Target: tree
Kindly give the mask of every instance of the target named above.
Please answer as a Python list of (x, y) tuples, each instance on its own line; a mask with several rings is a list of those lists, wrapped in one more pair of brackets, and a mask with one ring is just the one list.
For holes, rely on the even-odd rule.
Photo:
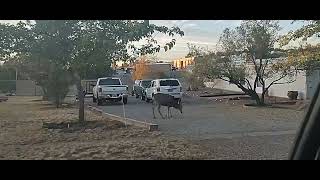
[[(320, 66), (320, 46), (319, 44), (315, 45), (312, 45), (307, 43), (303, 46), (301, 45), (300, 47), (293, 49), (289, 49), (288, 52), (288, 57), (291, 63), (296, 65), (301, 69), (306, 70), (308, 74), (309, 73), (313, 71), (314, 69), (318, 69)], [(310, 20), (306, 21), (308, 24), (294, 31), (291, 31), (285, 35), (281, 37), (280, 42), (280, 44), (282, 47), (289, 44), (289, 42), (295, 41), (300, 39), (304, 42), (305, 42), (312, 37), (320, 37), (320, 21), (318, 20)]]
[(207, 50), (201, 47), (197, 46), (193, 44), (187, 43), (187, 46), (189, 50), (187, 55), (185, 56), (186, 58), (191, 57), (197, 57), (207, 54), (205, 53), (209, 53), (209, 50)]
[(149, 76), (151, 72), (150, 73), (150, 69), (148, 65), (148, 62), (145, 56), (141, 57), (135, 64), (135, 69), (133, 73), (133, 77), (132, 75), (133, 80), (138, 80), (145, 79)]
[[(44, 87), (50, 85), (50, 80), (59, 81), (58, 85), (68, 86), (69, 82), (76, 83), (78, 91), (79, 103), (79, 120), (84, 122), (84, 98), (81, 83), (81, 79), (92, 77), (92, 71), (99, 72), (95, 75), (107, 74), (111, 72), (111, 64), (116, 61), (125, 59), (129, 59), (134, 55), (145, 55), (160, 51), (161, 47), (154, 39), (153, 33), (158, 32), (172, 36), (177, 34), (183, 37), (183, 31), (176, 27), (169, 28), (164, 26), (158, 26), (151, 24), (147, 21), (115, 20), (41, 20), (37, 21), (33, 24), (26, 22), (21, 22), (15, 26), (9, 25), (1, 26), (1, 34), (7, 35), (0, 39), (4, 50), (0, 52), (2, 56), (6, 57), (12, 55), (24, 57), (21, 62), (24, 66), (29, 65), (30, 74), (36, 75), (39, 69), (35, 69), (36, 65), (44, 65), (40, 82), (43, 82)], [(175, 38), (172, 41), (167, 43), (162, 47), (166, 51), (172, 48), (175, 43)], [(133, 46), (133, 42), (142, 40), (146, 39), (148, 42), (140, 47)], [(72, 81), (67, 78), (55, 78), (58, 72), (60, 76), (72, 74)], [(66, 91), (52, 91), (56, 94), (64, 95)], [(131, 49), (131, 54), (127, 51)], [(35, 76), (30, 76), (36, 79)], [(63, 96), (59, 96), (59, 99)]]
[[(276, 21), (254, 21), (243, 21), (240, 26), (232, 30), (227, 28), (223, 32), (219, 41), (221, 51), (214, 53), (209, 53), (204, 56), (197, 57), (195, 71), (200, 75), (209, 79), (220, 79), (228, 82), (234, 84), (244, 92), (249, 95), (255, 100), (257, 105), (265, 105), (265, 96), (271, 86), (277, 84), (289, 83), (294, 81), (293, 77), (296, 71), (297, 70), (288, 64), (286, 59), (275, 59), (274, 50), (274, 44), (277, 39), (277, 33), (279, 29), (278, 22)], [(258, 85), (262, 87), (262, 92), (260, 96), (258, 95), (257, 90)]]
[[(313, 36), (320, 37), (320, 21), (318, 20), (306, 20), (305, 22), (309, 23), (308, 24), (294, 31), (291, 31), (289, 32), (285, 35), (281, 37), (280, 44), (283, 46), (289, 44), (289, 42), (301, 39), (304, 41), (306, 41)], [(291, 22), (294, 23), (295, 21)]]
[[(149, 23), (149, 21), (130, 21), (113, 20), (109, 21), (82, 21), (84, 32), (79, 34), (83, 34), (78, 42), (78, 45), (73, 55), (74, 56), (73, 61), (71, 64), (71, 69), (78, 74), (78, 83), (77, 83), (80, 105), (83, 106), (83, 97), (81, 96), (82, 90), (80, 79), (84, 78), (82, 72), (88, 65), (88, 60), (92, 66), (99, 66), (98, 63), (92, 63), (92, 61), (97, 60), (101, 63), (106, 63), (104, 67), (110, 67), (112, 62), (125, 59), (130, 59), (130, 55), (128, 54), (127, 47), (133, 50), (136, 55), (141, 55), (152, 54), (160, 51), (160, 45), (156, 45), (157, 43), (152, 36), (155, 31), (173, 36), (176, 34), (183, 36), (183, 31), (176, 27), (168, 28), (164, 26), (157, 26)], [(141, 40), (145, 38), (147, 39), (147, 44), (141, 46), (140, 48), (129, 43)], [(175, 43), (175, 38), (163, 47), (166, 51), (172, 48)], [(84, 114), (82, 108), (80, 107), (79, 114)], [(80, 116), (79, 119), (83, 119)]]

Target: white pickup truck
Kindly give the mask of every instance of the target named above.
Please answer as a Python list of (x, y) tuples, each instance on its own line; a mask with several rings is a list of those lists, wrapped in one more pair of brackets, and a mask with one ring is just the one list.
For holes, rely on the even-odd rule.
[(105, 78), (100, 78), (98, 79), (96, 84), (93, 88), (93, 102), (97, 102), (97, 105), (102, 105), (103, 101), (110, 101), (117, 102), (122, 100), (124, 104), (127, 104), (128, 94), (128, 87), (127, 85), (123, 85), (120, 79), (120, 78), (107, 77)]

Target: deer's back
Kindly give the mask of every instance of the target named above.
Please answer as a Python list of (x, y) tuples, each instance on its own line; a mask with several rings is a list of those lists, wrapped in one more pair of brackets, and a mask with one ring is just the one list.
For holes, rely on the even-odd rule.
[(154, 99), (156, 102), (157, 103), (164, 106), (172, 106), (176, 103), (177, 99), (176, 101), (173, 96), (166, 94), (158, 93), (154, 95)]

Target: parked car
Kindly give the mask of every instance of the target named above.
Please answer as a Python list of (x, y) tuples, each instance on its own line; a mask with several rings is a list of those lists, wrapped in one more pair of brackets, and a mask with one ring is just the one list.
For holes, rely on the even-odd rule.
[(132, 96), (136, 95), (136, 98), (139, 98), (137, 91), (139, 89), (139, 85), (141, 80), (135, 80), (135, 81), (132, 88)]
[(137, 88), (136, 93), (137, 91), (137, 96), (142, 98), (141, 99), (141, 100), (145, 100), (146, 98), (146, 94), (145, 89), (150, 87), (152, 79), (151, 81), (151, 79), (147, 80), (147, 79), (145, 80), (141, 80), (138, 87)]
[(110, 101), (117, 102), (122, 100), (124, 104), (127, 104), (128, 94), (128, 87), (127, 85), (123, 85), (120, 79), (121, 78), (117, 78), (107, 77), (105, 78), (100, 78), (98, 79), (96, 84), (93, 88), (93, 102), (97, 102), (97, 105), (101, 105), (103, 102), (104, 101)]
[(146, 102), (150, 102), (152, 99), (152, 91), (151, 93), (152, 89), (151, 87), (152, 81), (150, 85), (147, 89), (146, 87), (144, 91), (145, 91), (145, 98)]
[(154, 94), (159, 93), (168, 94), (172, 96), (174, 96), (175, 99), (181, 99), (182, 97), (183, 91), (182, 93), (182, 88), (181, 84), (178, 79), (175, 79), (171, 78), (169, 79), (157, 79), (152, 81), (151, 83), (151, 87), (147, 89), (146, 90), (146, 100), (149, 101), (152, 99), (153, 99)]

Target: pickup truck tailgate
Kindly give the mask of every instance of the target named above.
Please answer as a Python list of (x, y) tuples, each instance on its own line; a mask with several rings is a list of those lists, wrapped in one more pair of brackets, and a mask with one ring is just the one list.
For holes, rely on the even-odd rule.
[(114, 94), (123, 93), (127, 93), (127, 86), (123, 85), (108, 85), (104, 86), (101, 86), (102, 90), (103, 93), (106, 94)]

